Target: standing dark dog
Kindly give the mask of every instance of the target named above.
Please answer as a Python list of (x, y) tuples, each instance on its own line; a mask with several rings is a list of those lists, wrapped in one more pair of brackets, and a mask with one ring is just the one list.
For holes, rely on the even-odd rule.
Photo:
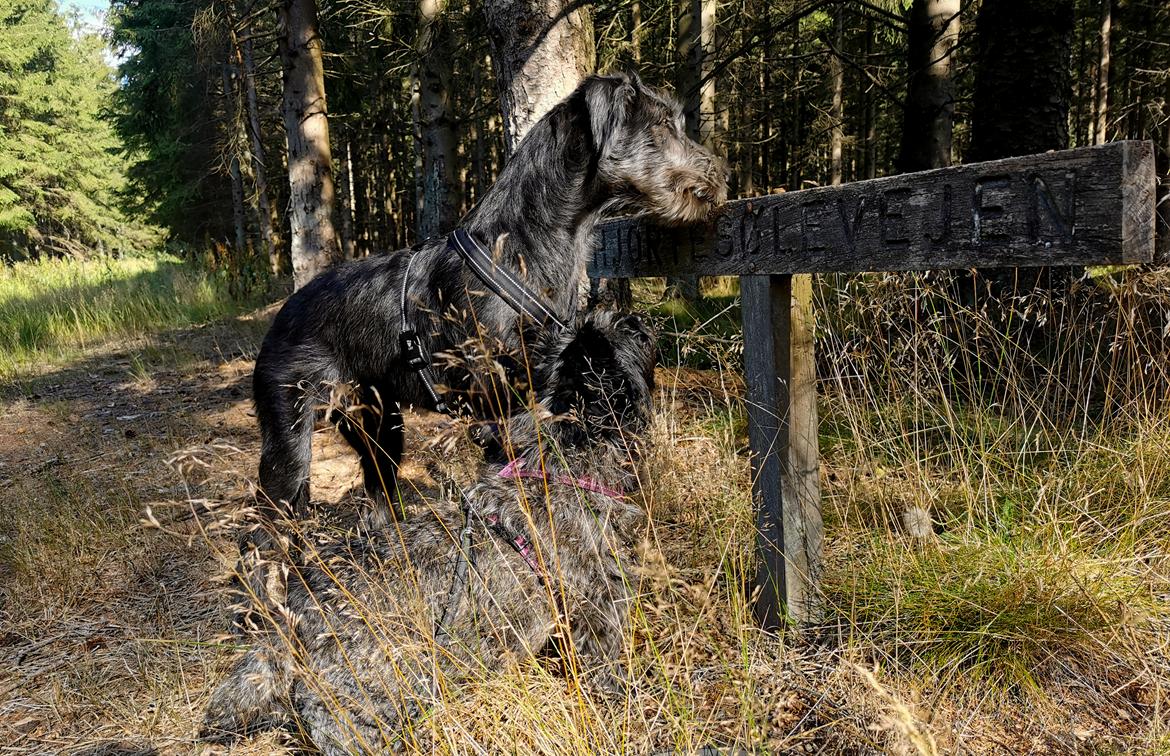
[[(365, 487), (381, 519), (389, 517), (403, 435), (400, 406), (433, 404), (419, 376), (404, 364), (398, 338), (404, 327), (421, 334), (424, 349), (432, 354), (449, 351), (477, 333), (487, 333), (507, 347), (519, 348), (520, 318), (502, 299), (490, 293), (442, 239), (426, 241), (409, 252), (373, 257), (340, 265), (318, 276), (289, 299), (276, 318), (256, 361), (253, 393), (262, 435), (260, 484), (269, 501), (284, 513), (302, 513), (308, 502), (312, 429), (323, 386), (358, 385), (358, 416), (338, 426), (361, 457)], [(564, 317), (575, 310), (577, 289), (593, 246), (598, 221), (618, 213), (643, 213), (666, 223), (679, 224), (704, 220), (726, 197), (726, 168), (718, 158), (685, 136), (678, 102), (642, 84), (635, 75), (592, 76), (533, 126), (477, 208), (464, 219), (462, 228), (494, 249), (499, 265), (522, 276), (531, 288), (543, 293)], [(458, 384), (464, 377), (447, 374), (444, 384)]]
[(409, 724), (450, 684), (500, 667), (505, 658), (540, 652), (564, 626), (588, 679), (611, 687), (618, 675), (633, 587), (633, 545), (646, 515), (628, 495), (636, 489), (639, 439), (650, 421), (655, 359), (654, 337), (637, 316), (595, 311), (577, 329), (544, 336), (534, 351), (535, 380), (544, 418), (525, 412), (505, 422), (505, 437), (516, 456), (507, 466), (490, 465), (465, 497), (466, 514), (461, 516), (458, 501), (446, 502), (391, 529), (327, 545), (289, 574), (288, 600), (256, 647), (245, 653), (214, 694), (205, 717), (203, 738), (228, 741), (291, 714), (316, 748), (328, 755), (390, 752), (411, 739)]

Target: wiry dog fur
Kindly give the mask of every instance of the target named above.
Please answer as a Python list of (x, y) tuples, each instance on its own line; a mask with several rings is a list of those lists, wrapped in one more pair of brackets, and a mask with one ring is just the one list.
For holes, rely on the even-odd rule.
[[(255, 405), (262, 434), (260, 485), (269, 500), (285, 512), (301, 513), (307, 503), (314, 412), (324, 385), (353, 384), (360, 387), (359, 412), (338, 427), (361, 457), (365, 487), (382, 519), (389, 516), (397, 465), (402, 453), (401, 405), (430, 406), (420, 378), (403, 364), (400, 354), (403, 278), (409, 264), (406, 320), (432, 355), (449, 352), (469, 338), (483, 333), (514, 350), (521, 338), (517, 313), (482, 285), (440, 238), (423, 242), (411, 251), (351, 261), (326, 271), (290, 297), (277, 316), (257, 359), (253, 380)], [(533, 289), (544, 293), (563, 315), (571, 316), (599, 221), (621, 213), (640, 213), (672, 225), (704, 220), (726, 198), (726, 167), (716, 156), (685, 136), (679, 104), (631, 75), (592, 76), (535, 124), (516, 149), (495, 184), (460, 225), (494, 250), (502, 265), (519, 273)], [(475, 405), (484, 416), (503, 411), (498, 397), (487, 396)], [(468, 383), (466, 374), (448, 370), (442, 383), (458, 387)]]
[[(627, 494), (636, 490), (638, 440), (650, 420), (655, 350), (651, 333), (637, 316), (597, 311), (563, 334), (546, 336), (534, 353), (540, 412), (520, 414), (505, 422), (506, 440), (528, 470), (547, 470), (547, 479), (500, 478), (500, 465), (488, 466), (468, 495), (473, 503), (470, 571), (464, 586), (454, 580), (463, 520), (455, 500), (369, 536), (318, 547), (289, 577), (287, 610), (255, 648), (246, 652), (214, 694), (205, 718), (204, 738), (231, 739), (289, 714), (307, 739), (326, 754), (390, 752), (411, 739), (410, 724), (435, 698), (437, 689), (498, 667), (505, 658), (541, 651), (561, 626), (591, 680), (613, 682), (619, 663), (632, 589), (633, 542), (645, 516), (633, 499), (592, 492), (573, 482), (586, 478)], [(487, 524), (495, 520), (532, 541), (539, 572)], [(454, 610), (440, 634), (435, 627), (449, 605)]]

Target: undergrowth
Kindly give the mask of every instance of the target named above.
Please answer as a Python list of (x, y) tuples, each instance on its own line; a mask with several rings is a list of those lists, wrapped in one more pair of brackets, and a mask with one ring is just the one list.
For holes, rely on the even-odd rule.
[(249, 303), (235, 301), (209, 272), (169, 255), (148, 257), (54, 258), (0, 265), (0, 378), (9, 378), (35, 362), (64, 360), (86, 346), (153, 333), (168, 328), (208, 323), (235, 314)]
[[(1035, 291), (971, 301), (961, 277), (907, 274), (821, 279), (816, 290), (822, 496), (826, 538), (821, 624), (770, 636), (756, 630), (746, 589), (754, 570), (755, 526), (750, 490), (738, 298), (733, 281), (722, 280), (699, 305), (660, 300), (660, 287), (634, 286), (639, 306), (659, 319), (662, 351), (657, 412), (643, 495), (650, 517), (625, 660), (629, 687), (621, 696), (604, 696), (546, 660), (509, 662), (501, 673), (453, 688), (416, 726), (415, 744), (432, 752), (630, 753), (693, 752), (711, 743), (759, 752), (871, 753), (1046, 752), (1163, 753), (1170, 739), (1170, 436), (1167, 272), (1130, 269), (1089, 273), (1061, 297)], [(99, 266), (84, 275), (46, 269), (54, 284), (16, 283), (12, 270), (0, 282), (0, 320), (7, 330), (21, 301), (37, 303), (31, 325), (1, 334), (25, 361), (172, 324), (202, 322), (234, 312), (205, 277), (173, 261), (141, 262), (108, 274)], [(129, 492), (104, 503), (116, 510), (104, 519), (79, 514), (100, 503), (94, 490), (62, 480), (57, 495), (10, 507), (7, 556), (24, 627), (35, 627), (52, 601), (69, 601), (67, 580), (122, 560), (129, 549), (160, 548), (123, 534), (134, 503)], [(166, 735), (186, 744), (211, 688), (237, 642), (187, 637), (182, 682), (157, 686), (171, 704)], [(209, 452), (189, 490), (200, 507), (231, 507), (253, 469), (257, 440), (235, 438), (231, 459)], [(202, 539), (226, 570), (236, 561), (236, 541), (213, 530), (193, 536), (190, 523), (175, 543)], [(281, 748), (271, 738), (242, 745), (240, 753), (270, 753)], [(98, 548), (84, 536), (90, 531), (121, 534)], [(6, 356), (5, 371), (25, 369)]]

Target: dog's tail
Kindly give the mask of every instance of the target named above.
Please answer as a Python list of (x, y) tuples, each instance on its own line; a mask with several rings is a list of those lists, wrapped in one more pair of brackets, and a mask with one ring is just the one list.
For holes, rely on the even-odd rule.
[(261, 650), (252, 650), (238, 660), (226, 678), (213, 693), (199, 735), (200, 739), (210, 742), (226, 743), (272, 727), (277, 723), (279, 704), (282, 699), (287, 699), (290, 685), (288, 672)]

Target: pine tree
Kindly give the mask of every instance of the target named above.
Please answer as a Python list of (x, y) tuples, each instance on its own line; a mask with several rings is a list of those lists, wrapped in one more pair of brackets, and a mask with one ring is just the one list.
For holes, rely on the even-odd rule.
[(120, 141), (100, 113), (116, 87), (111, 69), (104, 60), (101, 38), (73, 29), (52, 0), (22, 1), (0, 0), (0, 255), (17, 258), (42, 254), (79, 254), (92, 251), (119, 250), (150, 242), (142, 227), (131, 224), (119, 209), (119, 194), (125, 187), (125, 160), (117, 154)]

